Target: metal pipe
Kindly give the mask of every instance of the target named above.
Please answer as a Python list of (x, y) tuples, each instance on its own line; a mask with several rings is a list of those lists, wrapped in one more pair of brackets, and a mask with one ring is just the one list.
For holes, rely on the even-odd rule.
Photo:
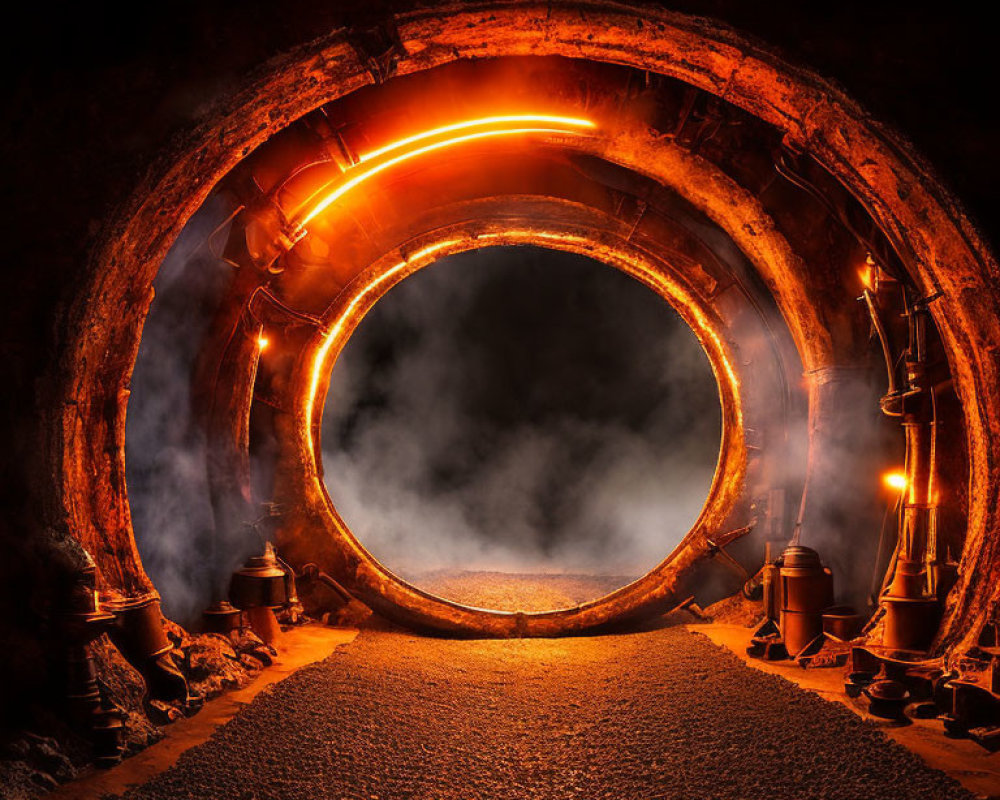
[(329, 575), (321, 570), (317, 564), (311, 562), (304, 565), (301, 570), (296, 576), (296, 579), (317, 580), (330, 588), (343, 600), (345, 604), (353, 601), (354, 597), (345, 588)]
[(874, 293), (870, 288), (864, 287), (862, 296), (867, 306), (872, 323), (880, 342), (887, 370), (888, 385), (887, 394), (892, 395), (898, 393), (895, 371), (895, 367), (888, 336), (886, 329), (876, 306)]
[[(933, 512), (931, 491), (933, 484), (936, 408), (932, 387), (928, 384), (926, 338), (928, 313), (925, 300), (911, 304), (904, 296), (905, 311), (909, 324), (909, 341), (906, 356), (906, 391), (895, 398), (894, 409), (903, 419), (906, 453), (905, 463), (906, 485), (900, 527), (900, 533), (892, 579), (883, 599), (886, 610), (884, 644), (900, 650), (924, 651), (929, 647), (937, 629), (940, 613), (940, 605), (931, 585), (930, 552)], [(883, 401), (883, 411), (889, 413)]]

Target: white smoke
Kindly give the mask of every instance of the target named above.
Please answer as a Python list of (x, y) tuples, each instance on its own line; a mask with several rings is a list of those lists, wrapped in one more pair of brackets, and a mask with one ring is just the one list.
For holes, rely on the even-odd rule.
[(204, 432), (193, 417), (191, 402), (191, 376), (203, 336), (231, 275), (231, 268), (212, 256), (205, 239), (232, 211), (221, 197), (214, 196), (203, 206), (184, 229), (161, 266), (154, 283), (156, 294), (145, 324), (131, 385), (131, 393), (126, 420), (126, 478), (136, 543), (145, 568), (162, 597), (165, 614), (180, 622), (191, 623), (210, 604), (213, 586), (221, 579), (215, 574), (212, 555), (214, 524), (207, 485)]
[[(641, 575), (668, 555), (700, 513), (715, 470), (721, 426), (717, 389), (707, 360), (692, 332), (666, 303), (624, 275), (572, 256), (522, 247), (516, 251), (489, 250), (452, 257), (405, 281), (379, 302), (349, 342), (334, 371), (324, 417), (323, 460), (330, 496), (360, 541), (375, 557), (405, 577), (441, 568)], [(500, 309), (489, 299), (509, 279)], [(530, 409), (547, 410), (541, 418), (531, 418)]]

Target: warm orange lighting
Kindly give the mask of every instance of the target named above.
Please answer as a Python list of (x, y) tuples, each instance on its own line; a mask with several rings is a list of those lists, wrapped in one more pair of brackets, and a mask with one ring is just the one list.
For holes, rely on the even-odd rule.
[(584, 119), (549, 115), (539, 115), (528, 114), (487, 117), (456, 123), (427, 131), (399, 140), (379, 149), (363, 154), (357, 159), (360, 164), (378, 158), (391, 152), (417, 142), (460, 130), (467, 130), (471, 128), (502, 124), (515, 124), (522, 125), (528, 123), (541, 124), (568, 127), (593, 128), (597, 126), (592, 121)]
[(866, 265), (858, 271), (864, 288), (871, 291), (876, 291), (877, 273), (877, 267), (870, 254), (866, 259)]
[(883, 474), (883, 482), (888, 489), (900, 492), (905, 491), (908, 485), (907, 479), (904, 473), (897, 471), (892, 471)]
[[(305, 418), (311, 424), (319, 385), (324, 371), (324, 365), (333, 343), (343, 344), (342, 338), (346, 327), (356, 313), (360, 304), (381, 286), (405, 269), (457, 244), (461, 240), (446, 240), (413, 253), (406, 259), (394, 265), (360, 289), (346, 306), (338, 315), (334, 323), (326, 334), (314, 358), (309, 389), (306, 396), (305, 409)], [(310, 451), (314, 456), (314, 445), (313, 438), (310, 434), (307, 441)]]
[[(329, 191), (330, 182), (314, 193), (301, 207), (310, 209), (295, 220), (294, 225), (299, 231), (314, 218), (353, 189), (378, 174), (403, 162), (431, 152), (486, 138), (534, 134), (572, 134), (596, 126), (592, 121), (568, 117), (560, 117), (544, 115), (521, 115), (515, 116), (482, 118), (434, 129), (400, 140), (361, 157), (359, 164), (366, 163), (399, 150), (403, 151), (353, 175)], [(487, 128), (431, 142), (413, 149), (405, 150), (408, 145), (428, 140), (451, 132), (498, 124), (519, 123), (514, 127)], [(327, 192), (318, 202), (313, 203), (323, 192)], [(355, 168), (347, 171), (346, 175), (356, 172)]]
[(269, 339), (264, 335), (262, 334), (258, 336), (257, 342), (259, 350), (262, 352), (267, 349), (269, 343)]

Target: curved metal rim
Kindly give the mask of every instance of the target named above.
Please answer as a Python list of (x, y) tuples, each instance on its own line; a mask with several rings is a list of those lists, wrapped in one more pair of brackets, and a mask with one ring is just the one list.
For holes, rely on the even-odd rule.
[[(388, 256), (361, 273), (341, 293), (326, 319), (326, 332), (317, 334), (301, 353), (294, 384), (313, 389), (293, 394), (303, 402), (295, 411), (296, 446), (309, 456), (295, 460), (302, 468), (297, 478), (310, 488), (303, 499), (334, 544), (346, 552), (355, 572), (349, 578), (365, 603), (430, 628), (478, 632), (499, 627), (511, 635), (545, 635), (609, 624), (631, 617), (648, 603), (673, 597), (665, 589), (664, 575), (683, 552), (704, 549), (704, 533), (728, 517), (741, 493), (746, 461), (739, 382), (728, 347), (718, 332), (722, 325), (669, 268), (628, 243), (599, 244), (587, 231), (543, 229), (500, 230), (456, 237), (448, 231), (438, 231), (421, 241), (409, 260)], [(666, 300), (680, 315), (699, 339), (712, 367), (719, 389), (723, 420), (719, 456), (713, 480), (701, 512), (694, 525), (662, 562), (637, 580), (610, 593), (574, 607), (538, 612), (514, 612), (477, 608), (431, 594), (396, 575), (366, 549), (339, 514), (323, 482), (318, 443), (323, 402), (316, 402), (321, 384), (325, 390), (338, 355), (368, 310), (396, 284), (442, 257), (482, 247), (506, 244), (530, 244), (587, 255), (631, 275)]]

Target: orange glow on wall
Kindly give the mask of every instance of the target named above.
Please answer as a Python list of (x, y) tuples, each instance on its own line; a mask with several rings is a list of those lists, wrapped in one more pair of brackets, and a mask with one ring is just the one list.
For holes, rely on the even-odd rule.
[(871, 255), (867, 255), (865, 264), (859, 271), (860, 278), (864, 289), (874, 292), (878, 290), (878, 268)]

